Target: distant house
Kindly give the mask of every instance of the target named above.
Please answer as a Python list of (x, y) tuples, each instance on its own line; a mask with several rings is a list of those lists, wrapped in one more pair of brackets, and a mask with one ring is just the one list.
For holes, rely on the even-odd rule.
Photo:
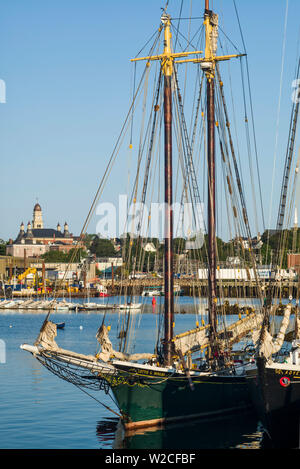
[(243, 246), (245, 249), (249, 249), (250, 245), (249, 239), (245, 237), (243, 237), (242, 239), (241, 237), (241, 242)]
[(256, 250), (260, 250), (263, 245), (263, 240), (262, 242), (261, 237), (259, 233), (257, 236), (252, 238), (250, 242), (248, 237), (238, 237), (233, 240), (234, 242), (239, 244), (243, 246), (243, 248), (247, 250), (251, 247)]
[(227, 257), (226, 262), (227, 265), (232, 266), (236, 266), (241, 264), (241, 261), (239, 257), (237, 256), (235, 257)]
[(144, 251), (147, 252), (156, 252), (156, 249), (153, 243), (151, 242), (146, 243), (143, 247)]
[(262, 248), (263, 244), (263, 242), (261, 238), (260, 234), (257, 234), (259, 235), (251, 239), (252, 247), (252, 248), (256, 250), (260, 250)]

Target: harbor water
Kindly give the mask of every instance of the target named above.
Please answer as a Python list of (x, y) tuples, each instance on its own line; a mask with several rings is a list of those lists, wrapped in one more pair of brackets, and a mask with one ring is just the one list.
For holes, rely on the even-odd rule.
[[(81, 449), (110, 449), (114, 448), (141, 449), (156, 449), (247, 448), (261, 448), (263, 444), (263, 436), (260, 425), (255, 416), (250, 414), (212, 421), (187, 423), (170, 427), (166, 429), (142, 431), (125, 435), (115, 413), (118, 409), (110, 396), (101, 391), (97, 392), (82, 390), (52, 374), (45, 368), (30, 354), (20, 349), (22, 343), (34, 344), (46, 314), (43, 310), (31, 310), (27, 311), (6, 309), (0, 311), (0, 337), (1, 341), (0, 382), (0, 445), (2, 449)], [(105, 324), (111, 326), (111, 341), (116, 344), (117, 338), (113, 333), (123, 313), (108, 310), (104, 312), (76, 312), (53, 313), (50, 319), (56, 323), (65, 322), (65, 329), (57, 331), (56, 340), (60, 347), (81, 353), (94, 354), (99, 349), (95, 336), (105, 314)], [(150, 297), (147, 314), (136, 314), (136, 329), (132, 340), (135, 352), (144, 351), (152, 352), (155, 339), (153, 332), (158, 321), (157, 310), (153, 310)], [(175, 332), (178, 333), (195, 326), (195, 315), (189, 311), (189, 300), (181, 297), (178, 301), (184, 314), (177, 314), (175, 320)], [(92, 300), (99, 303), (104, 301), (99, 298)]]

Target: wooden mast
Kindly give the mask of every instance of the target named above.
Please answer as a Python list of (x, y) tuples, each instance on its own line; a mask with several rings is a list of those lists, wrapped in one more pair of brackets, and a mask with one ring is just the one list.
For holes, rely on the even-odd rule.
[[(216, 258), (217, 254), (216, 245), (216, 220), (215, 197), (215, 69), (214, 62), (208, 62), (206, 72), (207, 116), (207, 154), (208, 176), (208, 204), (207, 208), (208, 214), (208, 292), (209, 324), (210, 322), (212, 339), (216, 336), (216, 305), (217, 297), (216, 274)], [(212, 43), (212, 30), (211, 19), (212, 13), (209, 9), (209, 0), (205, 0), (205, 8), (204, 19), (206, 38), (205, 57), (209, 59), (213, 56)]]
[[(163, 66), (164, 80), (164, 147), (165, 169), (165, 232), (164, 236), (165, 240), (164, 253), (164, 322), (164, 337), (163, 352), (165, 365), (170, 365), (172, 360), (172, 344), (173, 332), (174, 310), (174, 293), (173, 252), (173, 214), (172, 205), (173, 201), (172, 178), (172, 97), (171, 82), (173, 70), (173, 65), (171, 61)], [(171, 55), (170, 17), (165, 15), (161, 18), (165, 26), (164, 35), (164, 55)]]

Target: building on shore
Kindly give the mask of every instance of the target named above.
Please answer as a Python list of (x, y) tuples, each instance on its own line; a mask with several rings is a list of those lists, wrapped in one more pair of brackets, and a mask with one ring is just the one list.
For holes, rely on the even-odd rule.
[(28, 221), (26, 230), (23, 222), (21, 223), (19, 232), (17, 237), (14, 242), (11, 238), (6, 249), (6, 254), (15, 257), (37, 257), (42, 255), (49, 250), (57, 250), (67, 252), (78, 244), (77, 239), (69, 232), (69, 228), (67, 222), (65, 222), (63, 232), (60, 225), (58, 222), (56, 229), (44, 227), (42, 210), (40, 204), (36, 203), (33, 210), (33, 218), (32, 222)]
[(288, 255), (287, 253), (287, 258), (288, 268), (291, 269), (295, 270), (299, 277), (300, 275), (300, 253), (289, 253)]
[(123, 266), (123, 261), (122, 257), (110, 257), (108, 258), (97, 258), (95, 261), (95, 265), (98, 272), (101, 278), (112, 278), (113, 271), (114, 273), (118, 267), (119, 268)]

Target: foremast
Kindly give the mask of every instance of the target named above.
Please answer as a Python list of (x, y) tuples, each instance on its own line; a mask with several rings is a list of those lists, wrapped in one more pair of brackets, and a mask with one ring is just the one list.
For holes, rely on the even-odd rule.
[(173, 334), (174, 312), (174, 291), (173, 252), (173, 211), (172, 207), (173, 201), (172, 168), (172, 80), (174, 69), (174, 59), (178, 58), (185, 57), (191, 54), (200, 54), (201, 51), (178, 53), (172, 52), (171, 18), (165, 11), (161, 18), (161, 24), (160, 28), (164, 28), (164, 49), (162, 54), (154, 56), (132, 59), (132, 61), (143, 60), (147, 60), (147, 65), (150, 65), (150, 61), (157, 60), (161, 60), (161, 70), (164, 77), (164, 152), (165, 174), (165, 230), (164, 237), (165, 241), (164, 256), (164, 286), (165, 290), (164, 301), (164, 326), (163, 353), (164, 365), (168, 366), (172, 364), (172, 358), (174, 354)]
[[(215, 185), (215, 62), (210, 60), (214, 54), (214, 48), (212, 43), (213, 33), (216, 27), (212, 22), (213, 14), (209, 9), (209, 1), (206, 0), (204, 17), (205, 33), (206, 42), (205, 43), (205, 58), (209, 59), (206, 65), (207, 67), (205, 72), (206, 76), (207, 112), (207, 156), (208, 178), (208, 200), (207, 211), (208, 233), (208, 297), (209, 319), (211, 338), (214, 343), (217, 333), (217, 316), (216, 312), (217, 298), (216, 265), (217, 252), (216, 241), (216, 224)], [(216, 34), (213, 35), (216, 39)]]
[(171, 57), (171, 43), (170, 20), (169, 16), (163, 16), (162, 21), (165, 26), (164, 33), (164, 52), (166, 59), (162, 67), (162, 71), (164, 75), (164, 138), (165, 178), (165, 230), (164, 261), (164, 282), (165, 292), (164, 305), (165, 309), (164, 322), (164, 341), (163, 348), (165, 364), (170, 365), (172, 357), (174, 310), (174, 286), (173, 263), (173, 211), (172, 206), (173, 202), (172, 169), (172, 94), (171, 83), (173, 71), (173, 60)]

